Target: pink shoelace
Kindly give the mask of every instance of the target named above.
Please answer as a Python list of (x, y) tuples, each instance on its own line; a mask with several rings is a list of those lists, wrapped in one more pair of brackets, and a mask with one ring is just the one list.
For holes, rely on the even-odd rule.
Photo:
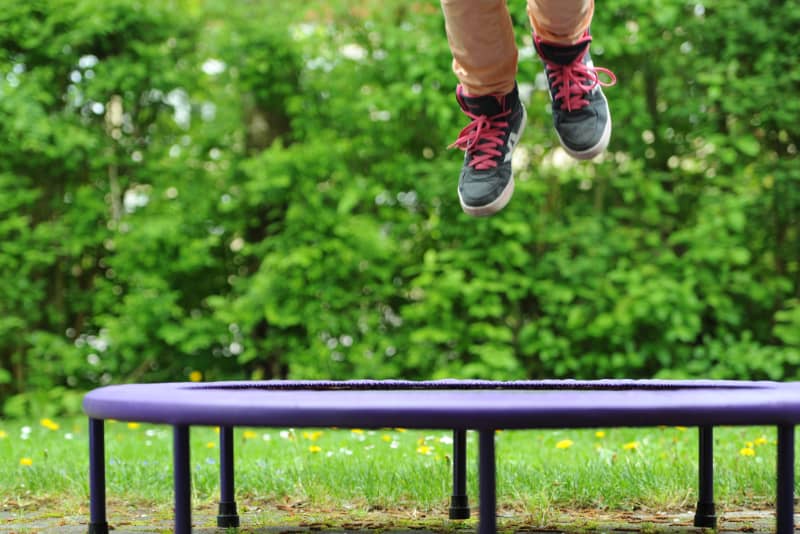
[[(579, 110), (590, 103), (584, 97), (597, 86), (606, 87), (613, 86), (616, 82), (616, 77), (610, 70), (600, 67), (589, 67), (583, 63), (584, 52), (568, 65), (562, 65), (545, 60), (551, 84), (559, 87), (554, 97), (556, 99), (561, 98), (561, 109), (568, 111)], [(605, 82), (600, 79), (598, 73), (602, 73), (608, 76), (611, 81)], [(587, 80), (592, 85), (586, 85)]]
[(447, 148), (458, 148), (467, 152), (471, 157), (469, 164), (477, 170), (485, 170), (497, 167), (498, 163), (493, 159), (503, 154), (497, 148), (504, 144), (503, 138), (504, 130), (509, 127), (509, 122), (501, 120), (511, 114), (511, 109), (490, 117), (483, 115), (476, 115), (464, 110), (465, 114), (472, 120), (460, 133), (456, 141)]

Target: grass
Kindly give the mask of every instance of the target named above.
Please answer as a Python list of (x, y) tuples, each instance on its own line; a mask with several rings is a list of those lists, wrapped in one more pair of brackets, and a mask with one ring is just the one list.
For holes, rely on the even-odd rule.
[[(322, 521), (341, 510), (351, 519), (371, 511), (418, 510), (422, 516), (445, 518), (451, 487), (451, 435), (449, 431), (297, 429), (235, 429), (237, 500), (253, 510), (300, 510)], [(498, 503), (504, 508), (542, 525), (558, 510), (690, 510), (697, 499), (697, 429), (676, 427), (542, 431), (506, 431), (497, 433)], [(65, 515), (86, 507), (88, 500), (88, 432), (85, 418), (35, 421), (0, 420), (0, 491), (6, 509), (36, 508), (49, 514)], [(107, 491), (111, 515), (117, 506), (146, 507), (169, 516), (172, 496), (171, 429), (167, 426), (116, 422), (106, 422)], [(715, 488), (718, 505), (726, 509), (762, 507), (773, 504), (776, 445), (776, 431), (770, 427), (727, 427), (715, 429)], [(218, 496), (218, 434), (214, 428), (193, 427), (191, 433), (194, 504), (212, 508)], [(468, 433), (468, 490), (473, 503), (477, 503), (477, 433)]]

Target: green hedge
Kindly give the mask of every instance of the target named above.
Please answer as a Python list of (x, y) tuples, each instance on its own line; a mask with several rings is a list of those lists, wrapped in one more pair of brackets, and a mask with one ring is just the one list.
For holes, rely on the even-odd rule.
[(614, 70), (620, 83), (607, 91), (615, 127), (608, 154), (592, 163), (573, 163), (560, 151), (552, 128), (538, 60), (532, 54), (523, 0), (509, 2), (522, 51), (518, 79), (528, 97), (529, 125), (515, 158), (517, 189), (510, 206), (494, 218), (475, 220), (461, 213), (455, 189), (462, 154), (445, 149), (465, 122), (453, 98), (454, 80), (438, 2), (377, 1), (237, 4), (220, 0), (155, 2), (81, 0), (8, 2), (0, 10), (0, 393), (7, 414), (77, 411), (83, 390), (111, 382), (187, 379), (193, 370), (209, 378), (428, 378), (695, 377), (793, 380), (800, 377), (800, 99), (800, 73), (791, 51), (800, 49), (800, 15), (790, 2), (720, 0), (709, 5), (678, 0), (602, 2), (592, 25), (594, 63)]

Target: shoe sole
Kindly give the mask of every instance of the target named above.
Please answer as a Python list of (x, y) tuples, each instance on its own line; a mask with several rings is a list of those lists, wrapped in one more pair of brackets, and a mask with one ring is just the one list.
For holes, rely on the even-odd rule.
[[(474, 217), (483, 217), (490, 216), (502, 210), (509, 202), (513, 195), (515, 184), (512, 170), (508, 183), (498, 197), (488, 204), (481, 206), (473, 206), (465, 204), (461, 195), (460, 191), (458, 191), (459, 200), (463, 211), (467, 214)], [(510, 155), (516, 149), (526, 126), (527, 118), (527, 111), (523, 104), (523, 115), (520, 127), (518, 131), (517, 143), (510, 147)]]
[(572, 157), (579, 160), (588, 160), (592, 159), (603, 152), (607, 147), (610, 141), (611, 133), (611, 117), (607, 99), (603, 94), (606, 111), (607, 121), (600, 139), (597, 144), (587, 149), (581, 151), (577, 151), (568, 147), (560, 136), (556, 130), (562, 148)]

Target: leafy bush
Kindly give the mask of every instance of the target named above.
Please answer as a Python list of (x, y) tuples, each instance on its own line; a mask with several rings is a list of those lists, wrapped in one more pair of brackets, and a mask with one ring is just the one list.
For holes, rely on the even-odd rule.
[(445, 149), (465, 122), (452, 97), (455, 83), (437, 1), (376, 1), (242, 4), (176, 1), (171, 10), (132, 0), (39, 2), (5, 3), (0, 13), (0, 136), (0, 217), (0, 385), (6, 413), (76, 410), (80, 392), (100, 384), (139, 380), (182, 380), (198, 369), (207, 378), (664, 377), (797, 379), (800, 368), (800, 178), (797, 159), (800, 105), (795, 98), (799, 72), (785, 51), (800, 47), (797, 10), (762, 0), (704, 4), (662, 0), (655, 4), (616, 0), (599, 5), (593, 26), (595, 63), (612, 68), (621, 82), (607, 91), (616, 128), (608, 154), (588, 164), (566, 159), (552, 131), (540, 65), (533, 54), (522, 0), (509, 2), (522, 51), (519, 78), (529, 111), (529, 126), (515, 157), (517, 192), (508, 208), (493, 218), (476, 220), (461, 214), (455, 190), (461, 155)]

